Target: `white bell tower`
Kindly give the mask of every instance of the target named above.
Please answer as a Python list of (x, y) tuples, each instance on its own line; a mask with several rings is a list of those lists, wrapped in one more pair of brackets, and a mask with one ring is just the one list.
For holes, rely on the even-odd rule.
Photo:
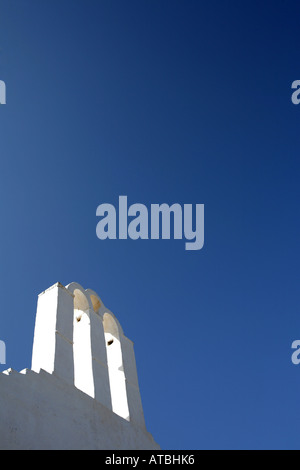
[[(145, 449), (154, 450), (160, 448), (146, 428), (138, 381), (133, 343), (125, 335), (116, 317), (103, 303), (97, 293), (76, 283), (65, 286), (57, 282), (38, 296), (31, 369), (25, 369), (19, 373), (11, 369), (0, 373), (0, 395), (2, 402), (0, 409), (0, 449), (89, 449), (132, 450)], [(13, 429), (13, 433), (9, 433), (6, 429)]]
[(98, 295), (90, 289), (85, 290), (78, 284), (74, 282), (65, 287), (61, 284), (57, 283), (39, 295), (34, 336), (32, 359), (32, 370), (38, 372), (42, 369), (60, 378), (81, 390), (120, 416), (128, 421), (132, 421), (145, 428), (144, 416), (138, 382), (133, 343), (124, 334), (118, 321), (111, 311), (106, 308)]

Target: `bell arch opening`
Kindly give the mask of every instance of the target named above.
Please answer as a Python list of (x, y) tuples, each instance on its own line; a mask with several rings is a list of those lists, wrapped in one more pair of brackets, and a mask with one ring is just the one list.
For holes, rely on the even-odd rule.
[(122, 352), (118, 327), (117, 323), (109, 313), (104, 313), (103, 320), (104, 332), (107, 355), (110, 389), (113, 412), (117, 414), (128, 421), (130, 420), (130, 416), (129, 412), (127, 394)]
[(95, 295), (91, 294), (90, 297), (94, 310), (97, 313), (98, 312), (101, 306), (101, 301), (100, 303), (99, 297), (98, 299)]

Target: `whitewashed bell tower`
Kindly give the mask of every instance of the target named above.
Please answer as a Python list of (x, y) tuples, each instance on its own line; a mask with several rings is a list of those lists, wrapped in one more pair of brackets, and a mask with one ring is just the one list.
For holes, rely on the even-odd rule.
[[(35, 400), (32, 404), (26, 395), (26, 387), (19, 391), (19, 403), (24, 395), (24, 407), (20, 410), (12, 410), (12, 418), (5, 417), (14, 421), (14, 413), (18, 413), (20, 420), (25, 412), (24, 421), (28, 421), (28, 413), (31, 414), (30, 421), (35, 423), (34, 429), (43, 429), (33, 436), (33, 429), (22, 428), (26, 438), (23, 444), (19, 435), (20, 443), (15, 446), (8, 444), (8, 448), (21, 448), (130, 449), (160, 449), (146, 429), (138, 381), (133, 343), (125, 335), (116, 317), (105, 306), (97, 293), (76, 283), (72, 283), (64, 287), (61, 283), (57, 283), (38, 296), (38, 301), (34, 335), (31, 370), (27, 369), (18, 374), (10, 369), (4, 374), (0, 374), (0, 398), (4, 380), (9, 376), (15, 391), (24, 384), (19, 383), (19, 376), (26, 377), (31, 390), (34, 389)], [(0, 424), (0, 448), (7, 448), (1, 442), (2, 437)], [(47, 420), (48, 427), (43, 427), (43, 419)], [(62, 431), (68, 427), (68, 435)], [(11, 410), (8, 402), (7, 413)], [(40, 412), (36, 417), (37, 406)], [(0, 407), (0, 423), (2, 411)], [(39, 407), (39, 401), (44, 404)], [(4, 384), (9, 386), (9, 381)]]

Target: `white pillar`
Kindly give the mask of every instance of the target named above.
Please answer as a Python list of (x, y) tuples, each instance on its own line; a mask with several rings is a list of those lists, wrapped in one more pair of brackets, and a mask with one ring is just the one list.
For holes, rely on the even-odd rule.
[(91, 331), (92, 357), (92, 364), (94, 377), (95, 395), (95, 399), (112, 411), (112, 405), (110, 389), (106, 350), (102, 315), (93, 311), (90, 311)]
[(37, 312), (35, 326), (31, 369), (38, 373), (42, 369), (51, 374), (53, 373), (69, 383), (74, 384), (73, 340), (73, 296), (61, 283), (57, 283), (38, 296)]
[(127, 397), (130, 419), (132, 421), (139, 425), (140, 427), (145, 428), (145, 422), (141, 398), (138, 380), (137, 372), (134, 349), (133, 342), (129, 339), (123, 334), (119, 336), (120, 338), (123, 360)]

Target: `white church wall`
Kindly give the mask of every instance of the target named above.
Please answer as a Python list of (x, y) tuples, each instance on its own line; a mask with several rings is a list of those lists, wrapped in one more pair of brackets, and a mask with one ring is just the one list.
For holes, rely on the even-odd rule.
[(0, 449), (30, 449), (34, 450), (53, 449), (68, 449), (72, 450), (95, 449), (115, 450), (160, 449), (150, 433), (136, 425), (123, 419), (94, 399), (54, 375), (41, 370), (38, 374), (30, 370), (20, 373), (13, 371), (0, 374)]

